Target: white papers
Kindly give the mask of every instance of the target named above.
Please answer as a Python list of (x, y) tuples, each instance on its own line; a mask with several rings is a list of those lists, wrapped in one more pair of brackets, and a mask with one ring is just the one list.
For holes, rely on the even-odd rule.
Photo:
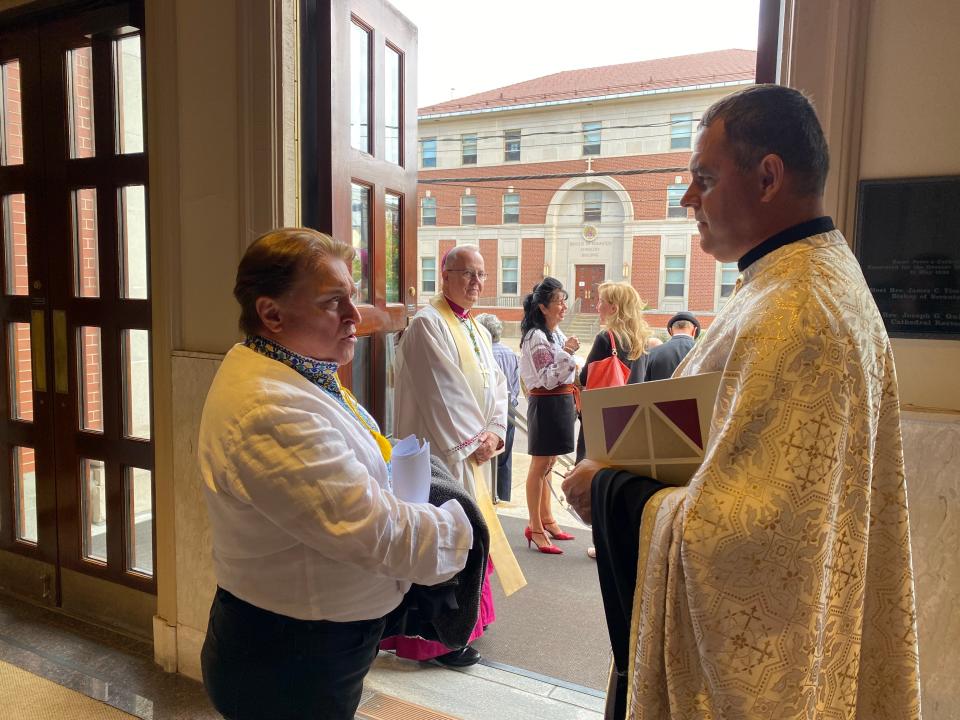
[(430, 482), (430, 448), (428, 440), (422, 443), (416, 436), (410, 435), (397, 443), (393, 448), (391, 457), (392, 477), (394, 495), (404, 501), (415, 503), (427, 503), (429, 498)]

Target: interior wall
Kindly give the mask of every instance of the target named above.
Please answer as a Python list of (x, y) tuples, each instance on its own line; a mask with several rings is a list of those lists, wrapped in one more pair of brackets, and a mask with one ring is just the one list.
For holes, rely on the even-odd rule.
[[(943, 0), (873, 0), (869, 23), (860, 168), (861, 179), (960, 175), (960, 73), (960, 44), (956, 36), (960, 23), (960, 3)], [(960, 384), (956, 380), (956, 371), (960, 364), (960, 341), (893, 339), (901, 387), (901, 399), (905, 405), (960, 412)]]
[(238, 309), (232, 295), (236, 268), (243, 251), (256, 236), (277, 225), (293, 223), (296, 206), (294, 128), (282, 109), (293, 105), (294, 0), (242, 3), (231, 0), (147, 0), (147, 106), (151, 173), (150, 202), (154, 296), (154, 415), (156, 434), (158, 613), (154, 620), (154, 658), (166, 669), (199, 678), (199, 652), (215, 582), (211, 564), (209, 532), (196, 457), (197, 432), (206, 393), (224, 352), (239, 340)]
[[(960, 539), (960, 472), (956, 469), (960, 456), (960, 386), (956, 375), (960, 362), (960, 340), (893, 339), (902, 403), (907, 409), (932, 408), (936, 413), (906, 412), (902, 418), (914, 559), (924, 718), (960, 718), (960, 618), (953, 608), (960, 588), (960, 560), (955, 552)], [(956, 119), (960, 111), (960, 45), (955, 36), (960, 23), (960, 3), (943, 0), (872, 0), (867, 28), (859, 173), (859, 179), (960, 175), (960, 126)]]

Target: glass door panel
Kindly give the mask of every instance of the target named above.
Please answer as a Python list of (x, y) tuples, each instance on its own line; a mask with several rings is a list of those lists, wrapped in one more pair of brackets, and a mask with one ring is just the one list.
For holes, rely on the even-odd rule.
[(72, 194), (73, 246), (74, 272), (74, 292), (77, 297), (100, 297), (99, 261), (97, 223), (97, 193), (95, 188), (76, 189)]
[(2, 196), (3, 237), (5, 264), (5, 290), (8, 295), (28, 296), (28, 269), (26, 209), (25, 195), (21, 193)]
[(37, 495), (34, 448), (14, 447), (12, 455), (15, 496), (15, 511), (16, 533), (17, 540), (33, 544), (38, 543), (37, 504)]
[(127, 529), (126, 570), (152, 577), (154, 571), (153, 544), (153, 493), (152, 472), (140, 468), (128, 467), (125, 469), (126, 491), (126, 517), (125, 522)]
[(65, 55), (67, 104), (69, 115), (69, 136), (70, 158), (92, 158), (95, 154), (94, 102), (93, 93), (93, 53), (91, 47), (81, 47), (68, 50)]
[(2, 127), (0, 134), (0, 164), (5, 165), (19, 165), (23, 163), (23, 146), (20, 86), (20, 70), (19, 61), (13, 60), (0, 65), (0, 101), (2, 109), (0, 120)]
[(10, 415), (12, 419), (25, 421), (29, 422), (33, 420), (33, 387), (30, 327), (29, 323), (19, 323), (15, 322), (8, 325), (8, 369), (10, 408)]

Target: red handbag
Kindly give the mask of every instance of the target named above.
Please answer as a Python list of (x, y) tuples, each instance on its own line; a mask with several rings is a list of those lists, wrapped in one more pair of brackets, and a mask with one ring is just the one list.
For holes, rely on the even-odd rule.
[(616, 347), (616, 343), (613, 333), (608, 330), (612, 353), (610, 357), (590, 363), (587, 369), (587, 378), (586, 389), (589, 390), (602, 388), (615, 387), (626, 385), (630, 374), (630, 368), (619, 359)]

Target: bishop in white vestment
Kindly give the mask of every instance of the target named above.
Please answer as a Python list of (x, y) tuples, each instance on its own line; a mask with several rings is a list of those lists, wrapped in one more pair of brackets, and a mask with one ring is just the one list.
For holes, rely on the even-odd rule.
[[(454, 309), (443, 295), (419, 311), (403, 334), (397, 353), (396, 367), (395, 424), (399, 438), (412, 434), (430, 441), (432, 453), (444, 459), (453, 476), (476, 498), (476, 483), (482, 476), (489, 485), (488, 463), (477, 464), (472, 459), (485, 432), (497, 437), (497, 447), (501, 447), (507, 426), (507, 381), (494, 358), (489, 332), (465, 312), (461, 305)], [(464, 365), (471, 365), (477, 377), (468, 379)]]
[[(486, 275), (480, 251), (470, 245), (451, 249), (442, 264), (442, 292), (414, 316), (399, 343), (396, 362), (395, 425), (399, 438), (412, 434), (429, 441), (432, 453), (443, 459), (454, 476), (476, 500), (490, 532), (490, 562), (481, 597), (480, 611), (471, 642), (496, 618), (488, 576), (493, 565), (507, 595), (526, 584), (493, 509), (489, 459), (503, 446), (507, 428), (508, 396), (506, 379), (494, 357), (490, 333), (470, 316), (470, 310), (480, 297)], [(398, 656), (421, 660), (434, 659), (444, 665), (459, 667), (479, 662), (480, 654), (470, 646), (450, 652), (439, 643), (418, 639), (397, 637), (387, 639), (380, 647), (396, 650)]]

